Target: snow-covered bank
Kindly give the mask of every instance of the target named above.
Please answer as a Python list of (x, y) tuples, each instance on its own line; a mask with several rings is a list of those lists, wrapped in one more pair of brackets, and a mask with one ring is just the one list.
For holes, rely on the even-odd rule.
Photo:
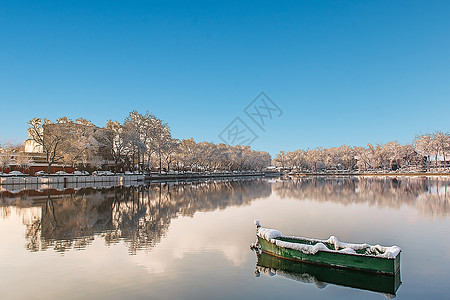
[(304, 172), (300, 173), (286, 173), (282, 175), (293, 177), (297, 177), (320, 176), (355, 176), (366, 177), (364, 176), (371, 177), (413, 177), (417, 176), (422, 177), (450, 177), (450, 172), (315, 172), (317, 173), (309, 172)]
[(270, 177), (272, 173), (268, 174), (264, 172), (219, 172), (215, 173), (214, 171), (210, 173), (179, 173), (151, 174), (145, 175), (145, 180), (156, 180), (179, 179), (188, 179), (211, 178), (216, 178), (237, 177), (260, 176), (264, 176), (269, 175)]

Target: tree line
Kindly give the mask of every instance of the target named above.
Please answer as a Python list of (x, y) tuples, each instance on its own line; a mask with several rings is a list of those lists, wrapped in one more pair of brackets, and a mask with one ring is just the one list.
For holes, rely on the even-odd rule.
[(267, 152), (255, 151), (247, 146), (232, 146), (207, 142), (195, 142), (193, 138), (180, 140), (173, 138), (168, 124), (148, 112), (144, 114), (132, 110), (123, 122), (108, 120), (105, 127), (97, 127), (91, 121), (81, 118), (74, 121), (65, 117), (60, 118), (53, 122), (47, 119), (35, 118), (29, 121), (28, 135), (44, 156), (49, 170), (52, 165), (61, 164), (82, 170), (108, 169), (119, 172), (132, 171), (167, 171), (171, 170), (186, 171), (228, 171), (261, 170), (271, 164), (271, 157)]
[(437, 131), (433, 133), (429, 133), (417, 136), (411, 144), (402, 145), (396, 141), (392, 141), (385, 144), (379, 144), (375, 145), (369, 144), (365, 147), (353, 147), (344, 145), (339, 147), (324, 148), (320, 147), (313, 149), (290, 151), (286, 152), (282, 151), (275, 156), (274, 163), (277, 166), (286, 169), (302, 171), (316, 171), (338, 170), (357, 171), (402, 170), (412, 170), (423, 171), (427, 170), (447, 167), (447, 159), (450, 153), (450, 134), (447, 132)]
[[(57, 164), (90, 171), (104, 169), (120, 172), (133, 171), (147, 172), (154, 171), (168, 171), (172, 170), (200, 172), (261, 170), (272, 164), (284, 169), (314, 172), (332, 170), (363, 171), (410, 170), (423, 171), (447, 166), (447, 160), (450, 153), (450, 133), (438, 131), (417, 136), (411, 144), (402, 145), (396, 141), (375, 145), (369, 144), (364, 147), (353, 147), (344, 145), (339, 147), (309, 149), (283, 152), (278, 153), (273, 161), (267, 152), (253, 150), (247, 146), (232, 146), (207, 142), (196, 142), (193, 138), (180, 140), (173, 138), (168, 124), (148, 112), (141, 114), (136, 111), (131, 111), (123, 122), (108, 120), (105, 127), (97, 127), (91, 121), (81, 118), (74, 120), (63, 117), (53, 122), (47, 119), (34, 118), (28, 122), (28, 137), (43, 155), (49, 171), (51, 166)], [(0, 154), (0, 167), (2, 172), (9, 165), (15, 164), (23, 170), (33, 164), (31, 157), (22, 151), (3, 150)]]

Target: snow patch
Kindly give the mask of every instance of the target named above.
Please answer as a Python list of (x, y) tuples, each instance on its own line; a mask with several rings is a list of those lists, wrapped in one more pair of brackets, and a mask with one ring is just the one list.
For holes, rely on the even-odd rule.
[(314, 245), (310, 245), (297, 243), (292, 243), (279, 240), (275, 239), (275, 244), (280, 247), (293, 249), (299, 251), (300, 251), (306, 254), (315, 254), (319, 251), (325, 251), (323, 252), (331, 251), (324, 244), (320, 242)]
[[(401, 248), (397, 246), (386, 247), (378, 245), (372, 246), (366, 243), (356, 244), (341, 242), (334, 236), (330, 236), (330, 238), (326, 240), (318, 240), (300, 237), (288, 236), (283, 236), (279, 230), (257, 227), (257, 236), (266, 240), (280, 247), (287, 248), (300, 251), (306, 254), (315, 254), (320, 251), (350, 254), (355, 255), (367, 255), (393, 259), (401, 252)], [(299, 243), (286, 242), (279, 239), (280, 237), (310, 241), (315, 245), (311, 245)], [(357, 254), (357, 250), (365, 250), (365, 254)], [(334, 250), (329, 248), (324, 244), (330, 244), (334, 246)], [(255, 224), (260, 226), (259, 221), (255, 220)]]
[(267, 241), (272, 242), (272, 239), (274, 239), (282, 236), (281, 232), (277, 230), (273, 229), (269, 229), (260, 227), (259, 226), (257, 234), (262, 238), (266, 239)]
[(341, 242), (334, 236), (330, 236), (330, 238), (325, 242), (327, 242), (333, 245), (335, 249), (336, 250), (348, 248), (355, 250), (362, 250), (367, 248), (371, 246), (370, 245), (365, 243), (361, 244), (353, 244), (349, 243)]
[(356, 251), (353, 249), (348, 247), (340, 250), (338, 251), (342, 253), (352, 254), (356, 254)]
[(371, 246), (366, 250), (366, 254), (369, 255), (374, 255), (379, 257), (390, 258), (394, 258), (401, 252), (401, 248), (397, 246), (386, 247), (378, 245), (374, 245), (376, 246)]

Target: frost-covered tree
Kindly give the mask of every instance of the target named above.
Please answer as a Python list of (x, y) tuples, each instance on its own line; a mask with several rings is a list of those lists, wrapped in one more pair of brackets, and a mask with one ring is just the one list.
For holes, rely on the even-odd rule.
[(136, 111), (132, 111), (125, 120), (123, 127), (123, 131), (126, 133), (128, 142), (128, 155), (133, 167), (142, 170), (145, 165), (150, 166), (150, 162), (155, 159), (159, 161), (161, 167), (164, 152), (171, 142), (171, 133), (168, 124), (159, 119), (147, 111), (144, 115)]
[(76, 123), (69, 123), (73, 124), (67, 128), (71, 132), (66, 137), (69, 145), (67, 151), (64, 156), (64, 161), (69, 163), (73, 166), (80, 164), (86, 164), (90, 159), (98, 155), (99, 149), (99, 142), (96, 137), (97, 137), (97, 133), (100, 129), (96, 127), (93, 123), (85, 119), (81, 118), (76, 120)]
[(201, 142), (197, 143), (192, 139), (187, 139), (180, 142), (176, 156), (175, 163), (180, 166), (185, 170), (220, 171), (230, 171), (261, 170), (271, 164), (271, 158), (268, 153), (261, 151), (256, 151), (252, 150), (247, 146), (231, 146), (223, 144), (216, 144), (208, 142)]
[(151, 153), (155, 155), (159, 163), (159, 171), (162, 172), (162, 166), (163, 158), (166, 152), (170, 152), (175, 148), (174, 144), (172, 140), (171, 133), (168, 124), (161, 121), (161, 120), (157, 120), (154, 129), (154, 134), (152, 138)]
[(450, 136), (448, 132), (436, 131), (433, 135), (433, 141), (435, 145), (434, 148), (438, 154), (442, 156), (443, 160), (444, 167), (446, 167), (446, 159), (448, 156), (450, 152)]
[(101, 156), (95, 155), (97, 156), (85, 157), (87, 158), (83, 159), (83, 163), (85, 166), (89, 166), (94, 169), (100, 169), (105, 162), (105, 161)]
[(72, 131), (68, 129), (73, 122), (65, 117), (58, 119), (56, 123), (54, 123), (47, 119), (41, 120), (41, 118), (34, 118), (27, 123), (29, 124), (28, 133), (29, 137), (37, 144), (41, 146), (46, 157), (49, 173), (51, 165), (55, 163), (63, 160), (64, 156), (69, 150), (69, 137)]
[(130, 152), (130, 139), (128, 133), (122, 124), (116, 121), (108, 120), (107, 122), (106, 131), (102, 131), (102, 140), (108, 152), (114, 160), (114, 164), (117, 171), (125, 165), (128, 156)]
[(435, 155), (436, 161), (437, 163), (437, 159), (438, 153), (437, 148), (435, 147), (432, 134), (422, 134), (424, 135), (417, 136), (415, 140), (414, 139), (414, 144), (417, 151), (423, 155), (425, 157), (427, 157), (427, 167), (429, 170), (430, 166), (430, 157), (434, 155)]
[(361, 147), (354, 147), (356, 156), (357, 166), (359, 170), (364, 170), (364, 171), (372, 169), (373, 167), (372, 165), (371, 152), (369, 148)]
[(195, 142), (193, 138), (189, 138), (191, 139), (184, 139), (180, 142), (179, 149), (179, 156), (178, 154), (179, 165), (183, 166), (183, 168), (189, 168), (191, 172), (195, 170), (194, 169), (198, 164), (198, 158), (199, 152), (197, 143)]
[(0, 162), (1, 172), (4, 173), (4, 169), (9, 166), (12, 162), (12, 153), (9, 151), (7, 150), (0, 153)]
[(288, 158), (285, 151), (280, 151), (280, 153), (276, 154), (276, 156), (274, 160), (274, 163), (278, 166), (282, 168), (285, 168), (288, 164)]
[[(162, 158), (164, 162), (167, 167), (167, 171), (170, 171), (170, 166), (172, 162), (176, 159), (177, 152), (178, 154), (180, 141), (176, 139), (170, 139), (169, 141), (165, 142), (165, 143), (162, 148)], [(161, 165), (160, 168), (161, 170)]]
[(51, 164), (58, 162), (69, 163), (73, 166), (80, 165), (100, 166), (99, 162), (114, 161), (115, 170), (145, 170), (158, 169), (162, 171), (166, 166), (168, 171), (174, 163), (178, 169), (186, 170), (207, 171), (260, 170), (271, 164), (271, 156), (265, 152), (252, 150), (247, 146), (233, 146), (203, 142), (197, 143), (192, 138), (180, 141), (173, 138), (168, 124), (148, 112), (141, 114), (136, 111), (131, 111), (123, 123), (109, 120), (104, 128), (98, 128), (91, 121), (79, 117), (75, 122), (65, 117), (59, 118), (56, 123), (36, 118), (30, 121), (29, 136), (44, 149), (50, 169)]
[(27, 153), (21, 152), (17, 154), (15, 158), (15, 163), (19, 166), (22, 171), (23, 172), (29, 168), (33, 161), (33, 160)]
[[(402, 145), (396, 141), (375, 145), (369, 144), (365, 147), (352, 147), (344, 145), (339, 147), (307, 149), (305, 150), (300, 149), (292, 152), (287, 152), (281, 151), (274, 160), (274, 164), (278, 166), (282, 166), (288, 169), (303, 171), (338, 170), (358, 170), (362, 171), (377, 170), (392, 170), (406, 168), (413, 166), (420, 166), (423, 162), (423, 155), (435, 155), (437, 149), (441, 149), (439, 154), (443, 155), (445, 149), (450, 149), (446, 145), (445, 133), (439, 136), (442, 141), (439, 147), (435, 145), (438, 138), (433, 138), (433, 134), (419, 137), (415, 140), (414, 146), (410, 144)], [(420, 151), (427, 154), (420, 154)]]
[(129, 149), (131, 164), (133, 169), (140, 169), (142, 165), (143, 157), (146, 151), (146, 145), (145, 141), (147, 137), (147, 129), (145, 126), (144, 117), (136, 111), (131, 111), (125, 120), (124, 124), (124, 128), (127, 133), (129, 141)]

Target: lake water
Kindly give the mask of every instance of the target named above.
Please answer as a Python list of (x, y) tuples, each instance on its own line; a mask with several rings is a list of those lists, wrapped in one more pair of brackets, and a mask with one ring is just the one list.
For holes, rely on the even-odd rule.
[[(190, 182), (154, 183), (132, 187), (96, 188), (1, 192), (0, 205), (0, 299), (271, 299), (275, 298), (330, 299), (385, 299), (394, 295), (349, 286), (358, 285), (358, 277), (300, 266), (299, 272), (277, 270), (272, 266), (270, 258), (258, 263), (258, 257), (249, 247), (255, 240), (254, 219), (260, 219), (262, 226), (279, 229), (283, 234), (326, 239), (333, 234), (342, 241), (386, 245), (397, 245), (401, 247), (401, 285), (396, 292), (396, 299), (450, 299), (450, 180), (433, 178), (382, 178), (323, 177), (291, 180), (279, 180), (261, 178)], [(333, 280), (347, 278), (346, 285)]]

